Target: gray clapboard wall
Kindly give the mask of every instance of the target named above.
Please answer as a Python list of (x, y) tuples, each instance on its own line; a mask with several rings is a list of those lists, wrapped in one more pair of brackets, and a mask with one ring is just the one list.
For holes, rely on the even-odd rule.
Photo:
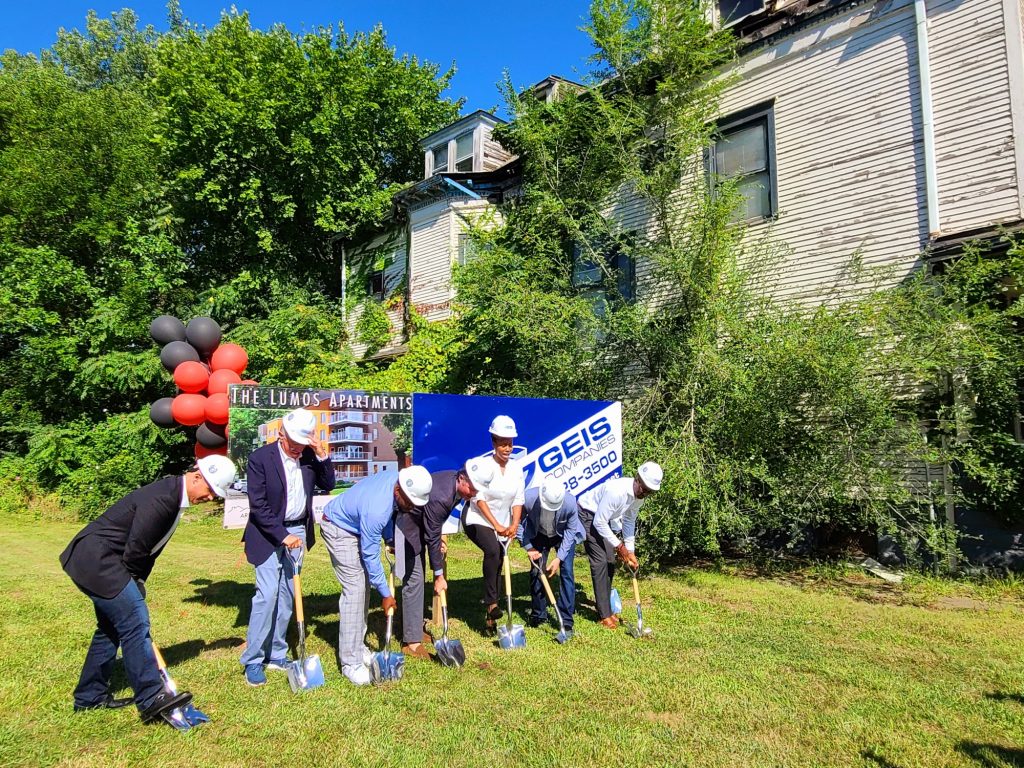
[[(767, 237), (784, 246), (784, 256), (768, 289), (780, 299), (814, 303), (856, 293), (867, 285), (853, 282), (847, 267), (855, 255), (865, 267), (889, 267), (888, 282), (901, 280), (916, 267), (929, 239), (926, 204), (920, 84), (913, 0), (881, 0), (826, 18), (743, 55), (727, 72), (740, 76), (724, 95), (720, 111), (723, 118), (765, 103), (773, 104), (778, 195), (778, 218), (750, 224), (748, 242)], [(941, 235), (952, 234), (1020, 220), (1023, 216), (1019, 178), (1021, 127), (1013, 120), (1013, 77), (1024, 83), (1024, 63), (1020, 59), (1020, 7), (1009, 18), (1003, 0), (929, 0), (927, 7)], [(612, 206), (624, 229), (643, 230), (647, 225), (640, 204), (619, 200)], [(647, 264), (637, 268), (641, 296), (658, 294)]]

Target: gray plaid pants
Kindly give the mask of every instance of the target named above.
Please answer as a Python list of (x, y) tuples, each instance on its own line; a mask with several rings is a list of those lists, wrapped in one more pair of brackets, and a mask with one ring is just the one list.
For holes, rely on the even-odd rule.
[(321, 525), (321, 536), (330, 555), (335, 574), (341, 586), (341, 593), (339, 601), (339, 632), (338, 655), (341, 667), (363, 665), (363, 644), (367, 629), (367, 617), (369, 605), (370, 588), (368, 575), (360, 558), (359, 537), (331, 523)]

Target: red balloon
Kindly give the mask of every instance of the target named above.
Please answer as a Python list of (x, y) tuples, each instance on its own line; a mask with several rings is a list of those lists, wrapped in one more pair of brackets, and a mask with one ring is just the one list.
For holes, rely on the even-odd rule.
[(171, 405), (171, 414), (175, 421), (182, 425), (195, 426), (205, 421), (206, 397), (196, 394), (181, 394), (174, 398)]
[(197, 442), (194, 448), (194, 456), (198, 459), (213, 455), (227, 455), (227, 446), (226, 444), (218, 448), (211, 449), (203, 446)]
[(200, 393), (206, 388), (209, 378), (209, 372), (203, 364), (193, 361), (186, 361), (179, 364), (174, 370), (173, 376), (175, 383), (181, 391), (188, 393)]
[(211, 367), (214, 371), (225, 369), (234, 371), (236, 373), (241, 374), (245, 369), (248, 363), (248, 357), (245, 349), (236, 344), (230, 343), (226, 343), (221, 345), (214, 351), (210, 360)]
[(246, 385), (258, 385), (258, 382), (254, 380), (250, 379), (245, 379), (240, 382), (241, 384)]
[(205, 407), (206, 420), (215, 424), (227, 424), (229, 417), (229, 399), (227, 394), (219, 393), (208, 396)]
[(239, 374), (232, 370), (228, 369), (220, 369), (213, 372), (210, 377), (207, 389), (210, 395), (221, 393), (227, 394), (229, 384), (241, 384), (241, 379)]

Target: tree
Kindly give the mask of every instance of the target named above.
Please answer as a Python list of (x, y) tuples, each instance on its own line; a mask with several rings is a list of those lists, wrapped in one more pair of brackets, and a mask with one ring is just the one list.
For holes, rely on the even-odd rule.
[(163, 108), (159, 144), (162, 172), (167, 181), (166, 198), (176, 214), (176, 234), (198, 275), (250, 272), (266, 286), (268, 278), (284, 271), (332, 293), (338, 290), (341, 265), (329, 246), (333, 235), (350, 237), (380, 223), (389, 209), (395, 188), (416, 177), (423, 161), (413, 138), (425, 135), (458, 116), (459, 103), (440, 98), (453, 73), (408, 56), (397, 57), (382, 29), (351, 35), (325, 27), (298, 37), (278, 25), (265, 32), (251, 29), (248, 15), (231, 12), (209, 31), (184, 25), (159, 41), (160, 69), (151, 89)]

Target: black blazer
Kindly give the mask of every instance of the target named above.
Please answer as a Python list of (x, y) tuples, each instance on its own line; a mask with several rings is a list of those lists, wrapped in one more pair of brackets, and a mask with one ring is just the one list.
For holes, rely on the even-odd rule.
[(114, 598), (127, 584), (130, 578), (146, 580), (163, 548), (155, 552), (154, 548), (174, 526), (179, 513), (184, 479), (179, 476), (164, 478), (135, 490), (119, 500), (77, 534), (60, 556), (61, 565), (78, 587), (87, 593), (106, 599)]
[[(255, 450), (249, 457), (246, 475), (249, 515), (243, 535), (244, 548), (248, 562), (259, 566), (280, 546), (288, 534), (283, 522), (287, 504), (287, 490), (280, 450), (276, 442)], [(335, 471), (330, 457), (321, 462), (307, 445), (300, 456), (299, 466), (305, 492), (306, 536), (307, 549), (311, 549), (315, 541), (312, 508), (312, 497), (314, 485), (326, 491), (332, 490), (335, 485)]]

